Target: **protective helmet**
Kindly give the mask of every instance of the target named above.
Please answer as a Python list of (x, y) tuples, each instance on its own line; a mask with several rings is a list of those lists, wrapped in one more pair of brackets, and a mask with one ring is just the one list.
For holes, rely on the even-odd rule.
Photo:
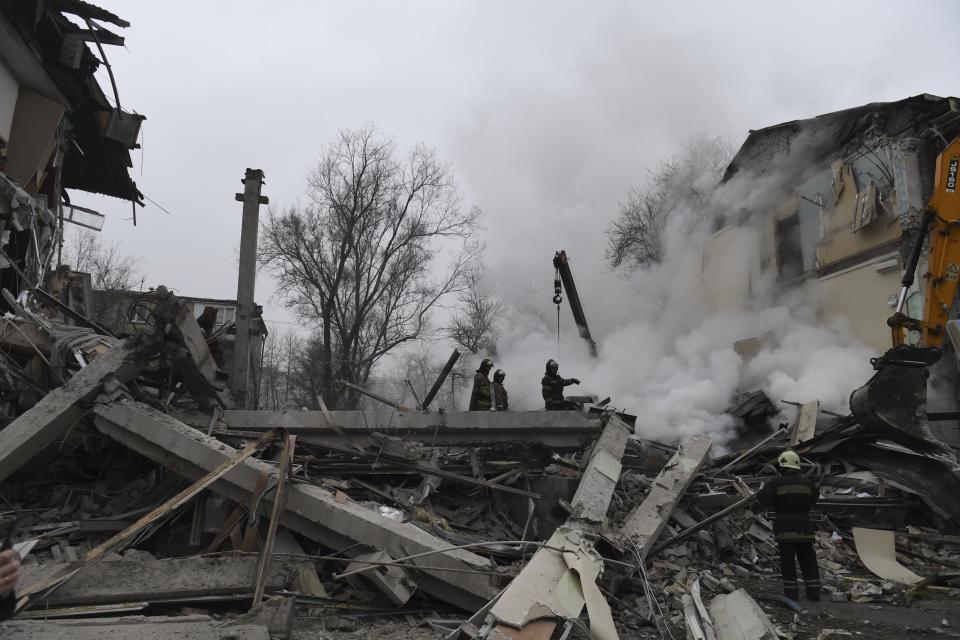
[(785, 450), (778, 458), (778, 464), (781, 469), (787, 469), (800, 470), (800, 459), (797, 453), (791, 450)]
[(505, 372), (501, 369), (497, 369), (495, 373), (494, 374), (494, 378), (493, 378), (495, 382), (502, 382), (505, 378)]
[(478, 371), (481, 372), (490, 371), (488, 370), (492, 368), (493, 364), (492, 360), (488, 358), (484, 358), (481, 362)]
[(558, 364), (555, 360), (551, 359), (546, 362), (546, 371), (549, 373), (557, 373), (558, 369)]

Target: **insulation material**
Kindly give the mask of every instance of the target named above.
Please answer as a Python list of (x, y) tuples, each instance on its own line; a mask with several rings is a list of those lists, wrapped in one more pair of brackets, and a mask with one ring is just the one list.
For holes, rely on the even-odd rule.
[(819, 409), (819, 401), (815, 400), (801, 405), (798, 409), (797, 421), (791, 434), (791, 440), (790, 445), (795, 446), (812, 438), (815, 433), (817, 417)]
[(536, 554), (522, 574), (514, 579), (504, 596), (497, 601), (491, 612), (496, 621), (520, 630), (530, 623), (543, 618), (578, 618), (585, 605), (590, 621), (591, 635), (598, 640), (616, 640), (618, 636), (613, 623), (611, 611), (596, 582), (602, 569), (603, 561), (590, 542), (577, 531), (562, 526), (553, 535), (543, 548)]
[(853, 533), (855, 545), (858, 555), (865, 566), (874, 574), (884, 579), (903, 584), (915, 584), (923, 579), (896, 560), (894, 532), (890, 531), (853, 527)]
[(773, 624), (753, 598), (742, 589), (738, 589), (732, 593), (717, 596), (711, 602), (709, 610), (718, 640), (775, 640), (779, 637)]

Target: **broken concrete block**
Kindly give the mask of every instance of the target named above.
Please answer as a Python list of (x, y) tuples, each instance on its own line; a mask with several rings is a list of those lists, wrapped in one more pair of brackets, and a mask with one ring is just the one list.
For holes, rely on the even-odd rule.
[(103, 353), (73, 376), (67, 383), (44, 396), (39, 402), (0, 431), (0, 482), (20, 468), (39, 452), (65, 435), (72, 425), (81, 418), (85, 410), (81, 405), (94, 399), (101, 391), (103, 382), (109, 378), (123, 383), (135, 377), (145, 364), (136, 356), (132, 347), (125, 343)]
[(618, 535), (622, 544), (633, 546), (640, 560), (644, 559), (665, 526), (671, 514), (706, 460), (711, 444), (711, 439), (708, 435), (697, 434), (686, 439), (678, 450), (657, 477), (646, 499), (628, 514)]
[(716, 596), (710, 603), (709, 612), (713, 622), (717, 640), (777, 640), (778, 636), (774, 625), (753, 598), (744, 589), (738, 589), (732, 593)]
[(254, 625), (266, 627), (271, 637), (285, 639), (291, 636), (294, 619), (295, 607), (295, 599), (291, 597), (281, 597), (277, 596), (266, 600), (256, 605), (249, 611), (224, 625), (226, 627)]
[[(372, 563), (390, 563), (394, 560), (383, 551), (357, 555), (344, 572), (363, 571), (347, 579), (352, 583), (359, 578), (368, 580), (392, 602), (396, 605), (403, 606), (411, 598), (416, 589), (416, 585), (410, 578), (408, 573), (401, 567)], [(364, 588), (362, 584), (357, 587)]]

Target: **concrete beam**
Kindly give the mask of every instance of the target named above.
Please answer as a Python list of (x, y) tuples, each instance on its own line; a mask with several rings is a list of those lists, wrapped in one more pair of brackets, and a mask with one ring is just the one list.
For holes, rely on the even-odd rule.
[[(557, 529), (546, 546), (540, 548), (491, 608), (489, 615), (496, 624), (491, 638), (525, 638), (527, 633), (548, 639), (561, 617), (578, 618), (586, 605), (588, 610), (592, 636), (607, 640), (616, 636), (609, 607), (594, 580), (602, 572), (603, 560), (591, 541), (592, 534), (596, 532), (605, 519), (619, 474), (628, 435), (633, 430), (615, 415), (609, 415), (599, 438), (594, 446), (572, 502), (573, 512), (566, 524)], [(569, 586), (570, 575), (578, 575), (579, 589)], [(460, 628), (461, 636), (467, 629)]]
[[(377, 512), (350, 500), (338, 501), (332, 493), (319, 487), (303, 483), (294, 483), (290, 489), (280, 524), (332, 548), (342, 548), (354, 543), (361, 543), (384, 551), (395, 558), (426, 552), (438, 553), (409, 561), (425, 567), (419, 577), (420, 588), (441, 600), (466, 609), (476, 609), (496, 594), (488, 576), (471, 573), (490, 569), (483, 557), (461, 550), (453, 549), (450, 544), (409, 523), (401, 523), (382, 516)], [(211, 437), (143, 404), (128, 400), (94, 407), (95, 425), (104, 433), (117, 441), (188, 478), (195, 479), (215, 468), (235, 455), (236, 450)], [(248, 459), (229, 472), (210, 488), (235, 502), (248, 502), (260, 475), (274, 473), (274, 466), (260, 460)]]
[(122, 640), (270, 640), (268, 627), (261, 625), (222, 626), (221, 622), (202, 616), (185, 616), (178, 618), (153, 618), (143, 617), (56, 621), (10, 621), (0, 624), (0, 636), (25, 640)]
[(603, 431), (591, 450), (586, 472), (581, 479), (571, 503), (574, 517), (595, 524), (602, 524), (606, 518), (606, 513), (616, 485), (619, 480), (622, 466), (621, 462), (628, 438), (633, 430), (615, 415), (611, 414)]
[(65, 435), (73, 424), (82, 416), (85, 410), (84, 404), (92, 401), (101, 391), (103, 382), (109, 377), (124, 383), (135, 377), (147, 363), (136, 355), (134, 349), (126, 343), (104, 352), (73, 376), (67, 383), (44, 396), (39, 402), (0, 431), (0, 482), (30, 461), (33, 456)]
[(711, 446), (711, 439), (708, 435), (697, 434), (686, 439), (678, 450), (656, 478), (646, 499), (629, 513), (618, 533), (619, 540), (623, 545), (631, 544), (643, 559), (659, 536), (680, 500), (705, 462)]
[[(432, 414), (386, 410), (382, 411), (330, 411), (336, 425), (346, 434), (350, 444), (370, 435), (371, 430), (437, 446), (490, 446), (523, 442), (556, 450), (577, 450), (595, 440), (601, 433), (602, 425), (599, 419), (586, 417), (578, 412), (450, 412)], [(288, 411), (278, 412), (230, 410), (224, 412), (223, 423), (228, 430), (260, 432), (279, 426), (301, 437), (301, 441), (309, 443), (311, 434), (331, 443), (346, 443), (344, 438), (328, 427), (320, 411)], [(189, 421), (195, 426), (206, 428), (209, 417), (199, 415)]]
[[(42, 607), (51, 607), (187, 600), (193, 597), (253, 593), (253, 580), (257, 557), (250, 555), (226, 557), (191, 557), (157, 560), (100, 562), (85, 569), (42, 601)], [(294, 563), (278, 558), (272, 564), (266, 583), (268, 592), (274, 593), (284, 589), (292, 579)], [(24, 566), (22, 584), (27, 586), (46, 579), (64, 569), (62, 563)]]

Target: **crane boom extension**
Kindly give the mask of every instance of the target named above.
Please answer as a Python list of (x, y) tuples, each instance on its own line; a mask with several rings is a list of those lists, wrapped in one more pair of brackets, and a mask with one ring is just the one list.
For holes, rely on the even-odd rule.
[[(960, 194), (957, 183), (960, 170), (960, 138), (955, 138), (937, 158), (933, 191), (901, 282), (902, 286), (895, 312), (887, 321), (892, 331), (893, 347), (882, 356), (871, 361), (877, 372), (864, 386), (853, 392), (850, 399), (851, 410), (860, 423), (876, 431), (893, 436), (900, 436), (929, 447), (944, 449), (945, 445), (932, 434), (926, 419), (926, 411), (928, 368), (940, 358), (949, 314), (955, 300), (960, 276)], [(920, 320), (907, 316), (903, 310), (925, 242), (929, 243), (927, 270), (925, 274), (923, 316)], [(908, 331), (920, 332), (920, 345), (913, 346), (907, 343)]]
[(580, 336), (588, 342), (591, 355), (596, 358), (598, 354), (597, 346), (590, 333), (583, 307), (581, 303), (565, 251), (561, 250), (556, 253), (553, 260), (553, 264), (559, 276), (567, 295), (569, 304)]

